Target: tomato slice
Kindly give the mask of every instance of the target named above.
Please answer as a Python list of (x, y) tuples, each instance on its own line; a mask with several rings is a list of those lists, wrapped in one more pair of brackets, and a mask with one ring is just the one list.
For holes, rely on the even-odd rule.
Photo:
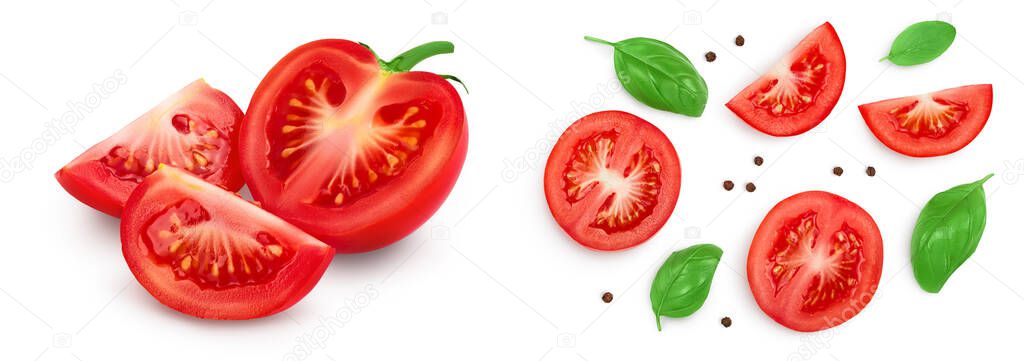
[(862, 116), (872, 133), (884, 144), (891, 149), (908, 156), (917, 157), (929, 157), (945, 155), (958, 151), (971, 142), (980, 132), (986, 124), (991, 112), (993, 96), (991, 84), (980, 84), (947, 89), (931, 93), (892, 99), (862, 105), (858, 106)]
[(729, 101), (726, 106), (753, 128), (772, 136), (790, 136), (804, 133), (822, 122), (836, 105), (845, 83), (846, 61), (844, 50), (838, 36), (830, 23), (826, 22), (810, 33), (766, 74), (750, 84)]
[(160, 164), (181, 167), (213, 183), (234, 191), (242, 187), (243, 182), (234, 148), (236, 127), (243, 115), (238, 106), (225, 94), (209, 86), (204, 80), (200, 79), (173, 94), (118, 132), (87, 150), (57, 172), (55, 176), (60, 184), (74, 197), (89, 206), (116, 217), (120, 217), (125, 202), (134, 188), (148, 175), (154, 172)]
[(467, 143), (467, 126), (461, 99), (453, 87), (441, 76), (425, 72), (407, 72), (408, 62), (396, 69), (398, 61), (450, 52), (450, 42), (447, 49), (432, 49), (432, 42), (412, 50), (390, 62), (379, 61), (367, 47), (345, 40), (319, 40), (301, 46), (289, 53), (268, 73), (255, 92), (240, 132), (243, 173), (253, 195), (266, 209), (296, 225), (345, 253), (370, 251), (397, 241), (418, 228), (438, 209), (453, 187), (465, 159)]
[(246, 319), (267, 316), (287, 309), (307, 294), (320, 279), (334, 255), (331, 248), (311, 236), (235, 194), (213, 185), (177, 168), (161, 167), (159, 171), (148, 177), (139, 185), (126, 204), (121, 226), (122, 249), (129, 268), (145, 289), (164, 305), (193, 316), (212, 319)]
[(879, 229), (869, 214), (853, 202), (834, 194), (821, 191), (809, 191), (794, 195), (778, 203), (765, 217), (754, 236), (747, 258), (747, 274), (750, 287), (760, 308), (775, 321), (791, 329), (808, 332), (831, 328), (847, 321), (861, 311), (871, 300), (878, 286), (883, 260), (882, 238)]
[(620, 250), (641, 244), (655, 234), (665, 223), (673, 211), (679, 194), (680, 180), (680, 168), (677, 153), (669, 140), (657, 127), (634, 115), (619, 111), (604, 111), (588, 115), (576, 121), (560, 136), (547, 161), (544, 176), (545, 195), (551, 212), (562, 229), (581, 245), (598, 250)]

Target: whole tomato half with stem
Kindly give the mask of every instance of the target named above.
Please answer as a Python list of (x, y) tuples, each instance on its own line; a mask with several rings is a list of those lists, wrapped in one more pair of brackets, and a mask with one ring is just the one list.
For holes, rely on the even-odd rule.
[(178, 168), (162, 166), (138, 186), (126, 203), (120, 229), (123, 254), (132, 273), (145, 289), (164, 305), (192, 316), (211, 319), (249, 319), (267, 316), (287, 309), (306, 295), (321, 278), (335, 253), (330, 247), (292, 225), (250, 203), (236, 194), (204, 181)]
[(208, 85), (204, 80), (199, 79), (173, 94), (113, 135), (90, 148), (54, 174), (59, 183), (73, 196), (87, 205), (115, 217), (120, 217), (126, 200), (137, 185), (162, 164), (182, 168), (210, 182), (236, 192), (243, 184), (235, 147), (236, 132), (243, 115), (236, 103), (224, 93)]
[(776, 322), (794, 330), (808, 332), (831, 328), (847, 321), (858, 314), (873, 298), (881, 276), (883, 256), (882, 236), (872, 217), (858, 205), (840, 196), (825, 191), (807, 191), (784, 199), (771, 209), (758, 228), (751, 244), (747, 260), (747, 273), (749, 285), (759, 307)]
[(459, 80), (451, 76), (410, 70), (416, 65), (431, 56), (454, 52), (450, 42), (431, 42), (412, 49), (389, 61), (382, 60), (365, 45), (345, 40), (328, 39), (310, 42), (291, 51), (272, 68), (256, 89), (240, 131), (239, 146), (244, 177), (254, 197), (266, 209), (305, 230), (343, 253), (363, 252), (381, 248), (406, 236), (425, 222), (441, 205), (455, 184), (466, 155), (468, 139), (466, 117), (460, 96), (447, 79)]

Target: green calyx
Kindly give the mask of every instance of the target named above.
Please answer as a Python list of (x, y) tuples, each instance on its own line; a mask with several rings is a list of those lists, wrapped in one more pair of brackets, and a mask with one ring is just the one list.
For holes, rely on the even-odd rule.
[[(420, 45), (400, 54), (390, 61), (383, 60), (374, 50), (364, 43), (359, 43), (364, 47), (374, 54), (382, 69), (388, 72), (393, 73), (408, 72), (419, 63), (426, 59), (437, 55), (446, 54), (450, 54), (454, 52), (454, 46), (451, 42), (445, 41), (435, 41)], [(455, 76), (441, 74), (442, 78), (459, 83), (468, 93), (468, 89), (462, 81)]]
[(436, 41), (423, 44), (400, 54), (390, 61), (386, 61), (379, 56), (371, 47), (364, 43), (359, 43), (369, 50), (377, 58), (378, 62), (384, 70), (395, 73), (400, 72), (408, 72), (419, 63), (428, 58), (437, 55), (454, 53), (454, 46), (451, 42), (443, 41)]

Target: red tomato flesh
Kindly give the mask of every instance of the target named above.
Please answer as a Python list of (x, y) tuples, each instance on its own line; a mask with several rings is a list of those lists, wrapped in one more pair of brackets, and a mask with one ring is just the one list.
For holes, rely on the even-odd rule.
[(879, 229), (869, 214), (853, 202), (834, 194), (821, 191), (810, 191), (794, 195), (778, 203), (762, 221), (751, 244), (747, 261), (748, 280), (755, 299), (762, 310), (775, 321), (791, 329), (808, 332), (831, 328), (847, 321), (861, 311), (870, 301), (878, 287), (883, 261), (882, 239)]
[(803, 133), (815, 127), (825, 119), (837, 103), (845, 83), (846, 61), (844, 50), (837, 34), (831, 24), (826, 22), (810, 33), (766, 74), (749, 85), (725, 105), (749, 125), (764, 133), (775, 136), (790, 136)]
[(619, 111), (604, 111), (585, 116), (574, 123), (560, 136), (548, 159), (544, 176), (545, 195), (552, 214), (562, 229), (581, 245), (598, 250), (620, 250), (638, 245), (653, 236), (665, 223), (671, 214), (678, 198), (680, 183), (680, 168), (677, 154), (671, 143), (657, 127), (634, 115)]
[(320, 279), (334, 255), (334, 251), (323, 243), (235, 194), (204, 181), (176, 168), (162, 167), (139, 185), (126, 204), (121, 226), (122, 249), (129, 268), (145, 289), (164, 305), (195, 317), (214, 319), (246, 319), (267, 316), (289, 308), (307, 294)]
[(234, 150), (235, 131), (243, 115), (238, 106), (225, 94), (213, 88), (200, 79), (177, 92), (110, 137), (88, 149), (56, 173), (57, 180), (71, 195), (89, 206), (115, 217), (120, 217), (125, 203), (134, 188), (161, 164), (183, 168), (207, 181), (235, 191), (241, 188), (243, 181)]
[(991, 84), (979, 84), (947, 89), (931, 93), (892, 99), (862, 105), (858, 106), (862, 116), (872, 133), (886, 146), (902, 154), (914, 157), (929, 157), (945, 155), (958, 151), (975, 139), (987, 122), (992, 108), (993, 94)]
[(465, 159), (467, 143), (467, 126), (461, 99), (453, 87), (437, 74), (422, 72), (391, 72), (381, 69), (376, 57), (364, 46), (345, 40), (320, 40), (303, 45), (289, 53), (268, 73), (255, 92), (240, 132), (243, 173), (253, 195), (266, 209), (305, 230), (344, 253), (369, 251), (386, 246), (406, 236), (420, 226), (438, 209), (453, 187)]

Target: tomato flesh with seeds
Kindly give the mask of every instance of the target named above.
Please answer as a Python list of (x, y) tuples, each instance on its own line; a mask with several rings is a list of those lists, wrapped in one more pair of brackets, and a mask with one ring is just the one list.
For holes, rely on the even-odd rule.
[(811, 191), (794, 195), (778, 203), (763, 220), (753, 239), (747, 259), (747, 271), (750, 287), (760, 308), (773, 319), (785, 326), (798, 331), (816, 331), (833, 327), (847, 321), (861, 311), (872, 298), (877, 288), (882, 266), (882, 238), (877, 226), (869, 214), (853, 202), (834, 194), (820, 191)]
[(319, 40), (301, 46), (284, 57), (267, 75), (256, 90), (240, 134), (243, 173), (253, 195), (266, 209), (305, 230), (344, 253), (363, 252), (383, 247), (404, 237), (420, 226), (438, 209), (453, 187), (465, 159), (467, 139), (467, 125), (461, 100), (454, 88), (437, 74), (416, 71), (394, 72), (382, 68), (375, 55), (362, 45), (345, 40)]
[(725, 105), (749, 125), (764, 133), (775, 136), (790, 136), (803, 133), (821, 123), (832, 110), (837, 103), (845, 83), (846, 60), (842, 45), (833, 27), (827, 22), (810, 33), (766, 74), (749, 85)]
[(639, 117), (621, 111), (605, 111), (588, 115), (576, 121), (561, 136), (549, 156), (544, 175), (545, 195), (550, 209), (558, 224), (578, 243), (595, 250), (616, 250), (628, 248), (644, 242), (656, 233), (664, 224), (673, 211), (679, 193), (680, 173), (678, 157), (673, 146), (659, 129)]
[(202, 180), (178, 168), (162, 167), (139, 185), (126, 204), (121, 227), (122, 250), (129, 267), (137, 279), (158, 301), (178, 311), (201, 318), (222, 319), (246, 319), (267, 316), (288, 308), (305, 296), (320, 279), (334, 255), (331, 248), (304, 232), (230, 192)]
[(991, 113), (993, 96), (991, 84), (979, 84), (947, 89), (931, 93), (892, 99), (860, 105), (859, 109), (862, 116), (872, 133), (886, 146), (902, 154), (914, 157), (928, 157), (945, 155), (958, 151), (974, 140), (984, 127)]
[(182, 168), (210, 182), (234, 191), (241, 187), (243, 181), (234, 148), (236, 130), (243, 113), (227, 95), (211, 87), (202, 80), (197, 80), (174, 94), (110, 137), (87, 150), (56, 173), (57, 180), (73, 196), (89, 206), (116, 217), (120, 217), (125, 202), (134, 188), (161, 164)]

